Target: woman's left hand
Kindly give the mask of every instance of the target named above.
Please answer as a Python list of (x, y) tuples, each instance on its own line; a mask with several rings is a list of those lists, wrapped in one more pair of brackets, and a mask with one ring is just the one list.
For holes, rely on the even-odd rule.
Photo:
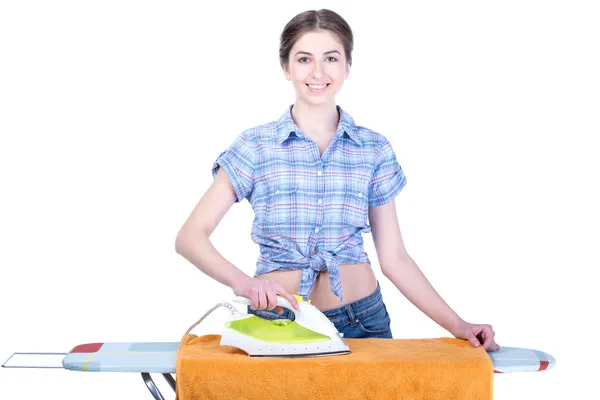
[(485, 350), (491, 352), (498, 351), (501, 347), (494, 341), (495, 333), (491, 325), (487, 324), (473, 324), (466, 322), (462, 322), (452, 334), (457, 338), (461, 339), (465, 339), (469, 341), (473, 347), (478, 347), (482, 345)]

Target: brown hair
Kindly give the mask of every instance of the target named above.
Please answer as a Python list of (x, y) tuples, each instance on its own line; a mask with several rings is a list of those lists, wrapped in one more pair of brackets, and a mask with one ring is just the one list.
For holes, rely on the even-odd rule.
[(328, 30), (336, 34), (343, 44), (346, 59), (348, 64), (352, 65), (352, 59), (351, 55), (353, 48), (353, 33), (348, 23), (338, 14), (333, 11), (325, 9), (319, 10), (311, 10), (303, 12), (297, 15), (288, 22), (281, 33), (280, 40), (279, 57), (282, 68), (287, 67), (289, 60), (289, 56), (291, 49), (300, 36), (310, 31), (317, 30)]

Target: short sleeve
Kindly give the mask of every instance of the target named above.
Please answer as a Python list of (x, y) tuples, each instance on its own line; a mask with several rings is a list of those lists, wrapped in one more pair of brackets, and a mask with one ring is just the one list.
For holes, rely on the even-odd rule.
[(244, 133), (237, 136), (231, 145), (219, 155), (213, 165), (212, 170), (213, 179), (215, 178), (220, 167), (224, 169), (228, 176), (235, 190), (237, 198), (235, 202), (240, 202), (250, 194), (252, 190), (254, 181), (254, 175), (256, 164), (256, 150), (246, 134)]
[(396, 155), (389, 141), (385, 138), (383, 138), (373, 176), (369, 186), (369, 208), (376, 207), (385, 204), (396, 197), (406, 184), (407, 180), (401, 167), (397, 160)]

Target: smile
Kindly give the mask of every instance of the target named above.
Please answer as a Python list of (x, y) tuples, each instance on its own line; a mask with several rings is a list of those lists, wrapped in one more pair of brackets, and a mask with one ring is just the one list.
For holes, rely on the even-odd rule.
[(314, 85), (310, 84), (306, 84), (309, 89), (310, 92), (313, 93), (322, 93), (326, 90), (329, 85), (329, 84)]

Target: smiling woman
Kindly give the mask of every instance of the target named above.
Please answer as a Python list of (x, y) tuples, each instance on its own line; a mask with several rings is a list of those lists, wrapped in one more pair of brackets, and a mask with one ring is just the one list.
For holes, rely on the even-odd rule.
[(279, 54), (280, 58), (280, 63), (285, 73), (286, 78), (292, 82), (299, 96), (313, 94), (328, 94), (315, 98), (303, 98), (304, 102), (324, 104), (332, 99), (340, 90), (344, 81), (348, 76), (352, 64), (353, 34), (351, 29), (347, 22), (336, 13), (326, 10), (303, 12), (291, 20), (283, 30)]
[[(277, 307), (276, 295), (281, 295), (297, 307), (296, 295), (303, 300), (308, 300), (334, 322), (338, 330), (347, 338), (392, 338), (390, 320), (380, 287), (364, 248), (363, 233), (371, 232), (383, 274), (419, 309), (455, 336), (491, 351), (498, 349), (491, 326), (467, 323), (458, 316), (435, 291), (405, 249), (398, 222), (394, 200), (406, 184), (407, 180), (388, 139), (382, 134), (356, 124), (351, 116), (336, 104), (336, 97), (350, 73), (354, 38), (351, 28), (341, 16), (330, 10), (312, 10), (298, 14), (286, 24), (280, 37), (279, 58), (285, 77), (295, 87), (296, 99), (277, 120), (249, 128), (234, 138), (232, 145), (218, 156), (212, 168), (214, 181), (177, 235), (176, 251), (210, 277), (230, 287), (236, 295), (249, 298), (252, 304), (247, 311), (268, 319), (294, 319), (294, 312)], [(246, 198), (255, 213), (251, 236), (260, 249), (255, 277), (249, 277), (223, 257), (211, 244), (209, 237), (230, 207)]]

